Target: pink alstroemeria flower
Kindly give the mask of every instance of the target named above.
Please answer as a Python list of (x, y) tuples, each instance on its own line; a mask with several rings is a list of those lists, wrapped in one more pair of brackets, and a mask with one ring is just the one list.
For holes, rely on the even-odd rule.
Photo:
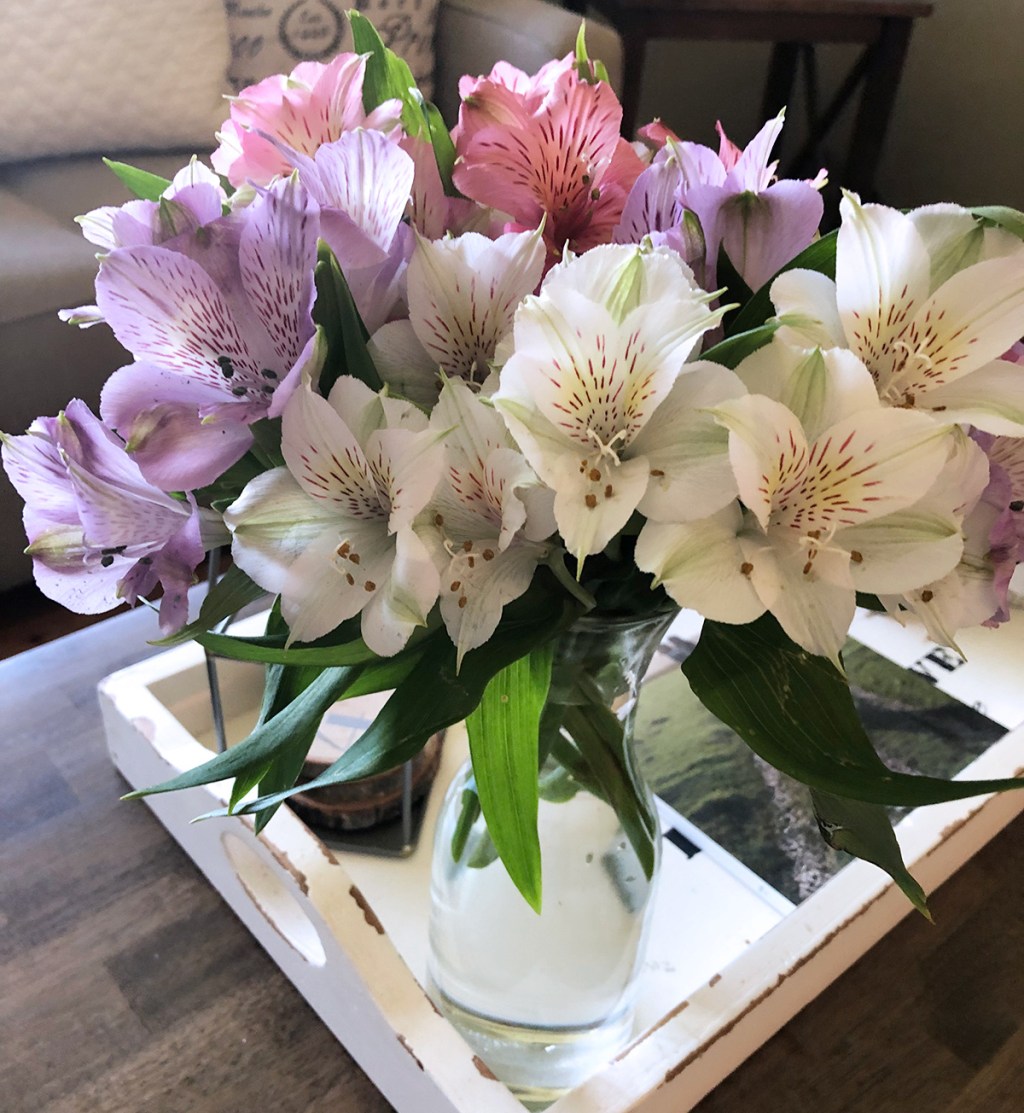
[(605, 83), (588, 84), (577, 75), (571, 56), (545, 67), (532, 78), (506, 64), (497, 65), (487, 78), (463, 80), (459, 90), (463, 97), (456, 137), (458, 159), (453, 176), (456, 186), (468, 197), (512, 215), (517, 230), (535, 229), (544, 221), (544, 237), (549, 249), (549, 264), (558, 261), (566, 244), (577, 253), (610, 241), (628, 193), (644, 166), (634, 150), (620, 135), (622, 109), (612, 89)]
[(367, 115), (362, 98), (366, 56), (343, 52), (327, 64), (303, 61), (288, 75), (275, 75), (247, 88), (231, 100), (230, 117), (218, 134), (220, 144), (211, 159), (214, 168), (237, 187), (247, 182), (264, 185), (289, 172), (290, 165), (273, 139), (310, 156), (321, 146), (358, 127), (390, 132), (400, 125), (401, 102), (389, 99)]
[(466, 198), (448, 196), (445, 192), (433, 147), (426, 139), (414, 136), (405, 136), (398, 145), (412, 158), (415, 170), (412, 190), (407, 212), (410, 222), (420, 235), (430, 240), (439, 239), (447, 233), (458, 235), (466, 231), (488, 232), (494, 224), (494, 237), (501, 233), (500, 221), (496, 219), (497, 215)]
[(73, 400), (58, 418), (38, 418), (24, 435), (3, 438), (3, 466), (25, 503), (24, 522), (37, 585), (46, 596), (77, 613), (102, 613), (125, 601), (130, 605), (160, 584), (165, 588), (160, 608), (160, 628), (167, 634), (183, 626), (188, 616), (187, 592), (206, 549), (227, 540), (227, 532), (212, 511), (198, 511), (193, 500), (177, 500), (146, 481), (122, 444), (80, 400)]
[(317, 205), (296, 181), (281, 180), (247, 207), (204, 226), (200, 233), (164, 244), (116, 249), (103, 257), (96, 285), (98, 311), (136, 362), (115, 372), (104, 387), (101, 404), (103, 420), (120, 434), (147, 479), (166, 490), (188, 490), (211, 483), (244, 454), (252, 443), (251, 422), (280, 414), (308, 354), (314, 331), (311, 314), (319, 221)]
[[(650, 166), (638, 179), (626, 204), (622, 223), (615, 231), (616, 242), (637, 242), (642, 234), (678, 228), (684, 210), (694, 213), (700, 222), (706, 249), (705, 289), (716, 287), (718, 254), (722, 247), (746, 285), (756, 291), (813, 240), (824, 211), (820, 191), (826, 181), (824, 170), (813, 180), (775, 180), (777, 163), (769, 160), (785, 120), (782, 113), (766, 123), (744, 151), (730, 141), (719, 122), (716, 126), (721, 140), (718, 153), (700, 144), (678, 140), (665, 126), (649, 125), (640, 132), (650, 143), (663, 145)], [(680, 245), (663, 239), (678, 250)]]

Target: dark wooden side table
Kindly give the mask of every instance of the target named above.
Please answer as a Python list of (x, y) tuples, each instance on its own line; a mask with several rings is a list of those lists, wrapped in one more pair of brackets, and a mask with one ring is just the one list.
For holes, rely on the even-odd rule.
[[(269, 1108), (278, 1113), (388, 1113), (386, 1102), (143, 803), (119, 803), (125, 785), (107, 756), (95, 687), (104, 675), (155, 651), (145, 643), (157, 632), (152, 614), (136, 610), (0, 663), (0, 1109), (8, 1113), (223, 1113)], [(936, 926), (912, 914), (699, 1105), (696, 1113), (908, 1113), (1018, 1113), (1024, 1085), (1024, 821), (1018, 819), (932, 896)]]
[[(568, 5), (582, 12), (588, 5), (602, 14), (622, 36), (624, 47), (623, 125), (629, 135), (635, 126), (647, 44), (652, 39), (759, 41), (774, 44), (762, 106), (764, 118), (772, 116), (792, 98), (799, 63), (803, 61), (810, 132), (802, 149), (786, 168), (786, 174), (809, 176), (817, 172), (820, 145), (859, 88), (861, 95), (845, 160), (829, 169), (833, 181), (872, 197), (875, 177), (915, 18), (928, 17), (933, 5), (925, 0), (576, 0)], [(824, 43), (861, 43), (864, 49), (827, 106), (819, 110), (817, 103), (817, 75), (814, 46)]]

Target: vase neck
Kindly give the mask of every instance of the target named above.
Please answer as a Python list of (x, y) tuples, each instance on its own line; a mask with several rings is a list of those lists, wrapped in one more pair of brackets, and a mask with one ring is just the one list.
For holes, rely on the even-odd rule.
[(565, 699), (572, 688), (584, 679), (607, 705), (611, 706), (621, 698), (634, 696), (655, 652), (674, 616), (674, 612), (663, 612), (653, 615), (621, 617), (593, 611), (578, 620), (556, 642), (552, 678), (552, 696), (557, 699)]

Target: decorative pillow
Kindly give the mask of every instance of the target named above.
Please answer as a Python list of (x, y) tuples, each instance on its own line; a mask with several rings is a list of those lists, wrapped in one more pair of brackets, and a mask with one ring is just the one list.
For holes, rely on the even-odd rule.
[(232, 56), (229, 71), (230, 82), (236, 92), (273, 74), (290, 72), (300, 61), (328, 61), (339, 52), (352, 49), (351, 35), (344, 10), (354, 7), (373, 22), (384, 43), (408, 63), (424, 95), (430, 99), (433, 89), (434, 53), (433, 41), (438, 0), (224, 0), (228, 16)]
[(0, 163), (46, 155), (197, 146), (206, 150), (214, 144), (214, 130), (227, 115), (222, 96), (227, 90), (229, 43), (225, 11), (215, 0), (64, 0), (4, 0), (0, 5), (0, 79), (4, 87), (3, 110), (0, 114)]

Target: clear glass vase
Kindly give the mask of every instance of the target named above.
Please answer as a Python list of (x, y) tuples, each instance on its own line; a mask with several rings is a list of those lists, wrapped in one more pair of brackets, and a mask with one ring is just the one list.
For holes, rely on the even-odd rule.
[(438, 823), (433, 858), (429, 983), (432, 999), (489, 1067), (530, 1108), (541, 1108), (609, 1062), (633, 1035), (635, 993), (661, 850), (651, 792), (637, 773), (631, 747), (638, 685), (672, 615), (620, 618), (591, 613), (564, 634), (556, 647), (550, 692), (541, 720), (540, 801), (538, 823), (542, 859), (543, 911), (537, 915), (518, 892), (497, 856), (476, 802), (471, 765), (467, 762), (450, 785)]

